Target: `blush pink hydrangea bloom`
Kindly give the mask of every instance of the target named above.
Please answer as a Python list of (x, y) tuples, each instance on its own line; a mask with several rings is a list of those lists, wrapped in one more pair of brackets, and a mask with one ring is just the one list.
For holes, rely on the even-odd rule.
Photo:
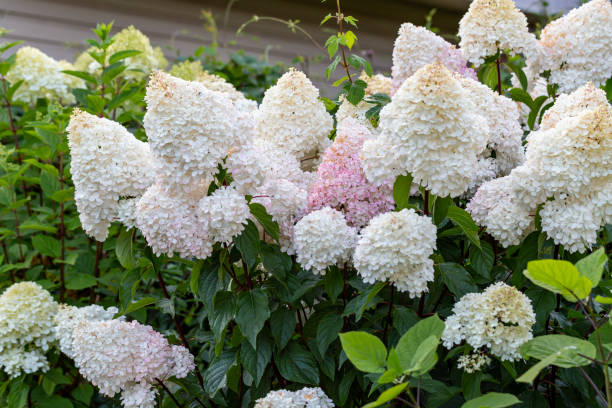
[(339, 124), (337, 136), (332, 146), (325, 151), (322, 161), (318, 169), (317, 178), (308, 197), (308, 213), (328, 206), (342, 211), (345, 215), (348, 225), (359, 228), (363, 227), (375, 216), (393, 209), (392, 187), (388, 184), (378, 186), (367, 181), (361, 165), (359, 153), (365, 140), (372, 137), (368, 129), (352, 118), (347, 118)]

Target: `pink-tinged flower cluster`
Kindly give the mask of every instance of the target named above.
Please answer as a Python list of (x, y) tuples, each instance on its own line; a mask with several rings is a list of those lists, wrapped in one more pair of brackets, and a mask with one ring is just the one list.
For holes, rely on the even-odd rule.
[(392, 187), (387, 184), (378, 186), (367, 181), (361, 165), (359, 153), (363, 144), (371, 135), (367, 128), (351, 118), (347, 118), (339, 125), (337, 135), (332, 146), (325, 151), (322, 161), (318, 169), (317, 178), (308, 197), (308, 204), (307, 213), (328, 206), (344, 212), (348, 225), (359, 228), (364, 226), (376, 215), (392, 210), (394, 206), (392, 196)]

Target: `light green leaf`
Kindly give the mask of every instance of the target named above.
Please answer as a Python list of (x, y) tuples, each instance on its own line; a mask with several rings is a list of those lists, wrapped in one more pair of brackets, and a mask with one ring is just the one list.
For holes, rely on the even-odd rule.
[(571, 302), (576, 302), (576, 298), (574, 294), (580, 299), (584, 299), (590, 294), (592, 286), (592, 282), (586, 277), (580, 274), (577, 268), (568, 261), (546, 259), (528, 262), (527, 269), (522, 273), (535, 284), (555, 293), (560, 294), (567, 300)]
[(367, 404), (362, 407), (364, 408), (373, 408), (382, 405), (387, 402), (392, 400), (401, 394), (407, 387), (410, 383), (403, 383), (394, 386), (390, 388), (385, 391), (378, 397), (376, 401)]
[(604, 268), (608, 259), (603, 246), (596, 251), (576, 262), (575, 266), (581, 274), (589, 279), (592, 283), (592, 287), (594, 288), (598, 286), (601, 279)]
[(116, 241), (115, 247), (115, 251), (117, 258), (122, 266), (127, 269), (131, 269), (135, 267), (135, 263), (133, 253), (133, 237), (135, 230), (129, 230), (122, 228), (119, 236)]
[(411, 187), (413, 179), (411, 174), (403, 175), (397, 177), (394, 183), (393, 188), (393, 198), (396, 205), (397, 211), (408, 207), (410, 196)]
[[(435, 351), (445, 326), (441, 319), (435, 315), (420, 321), (410, 328), (400, 339), (395, 349), (403, 371), (413, 372), (414, 375), (421, 375), (436, 364), (437, 358)], [(435, 348), (431, 343), (430, 337), (434, 337)], [(421, 347), (422, 343), (427, 344)], [(418, 354), (421, 352), (425, 355)]]
[(515, 396), (511, 394), (491, 392), (479, 397), (466, 402), (460, 408), (503, 408), (513, 406), (522, 402)]
[(385, 364), (387, 356), (387, 351), (385, 346), (380, 339), (373, 335), (365, 332), (348, 332), (339, 334), (343, 349), (349, 359), (358, 370), (373, 373), (381, 373), (385, 371)]

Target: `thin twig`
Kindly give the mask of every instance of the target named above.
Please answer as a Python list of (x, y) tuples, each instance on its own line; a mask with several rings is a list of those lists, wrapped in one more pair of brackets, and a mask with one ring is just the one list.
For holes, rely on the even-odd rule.
[[(344, 17), (341, 11), (340, 0), (336, 0), (337, 6), (337, 14), (336, 16), (338, 24), (340, 36), (344, 34), (343, 29), (343, 19)], [(341, 52), (342, 54), (343, 66), (347, 74), (348, 81), (352, 84), (353, 83), (350, 72), (350, 69), (346, 59), (345, 51), (344, 47), (341, 43), (340, 46)]]
[(392, 326), (393, 317), (392, 315), (394, 303), (394, 286), (390, 284), (390, 296), (388, 312), (387, 317), (384, 328), (383, 341), (386, 345), (387, 343), (387, 336), (389, 327)]
[(172, 393), (166, 386), (159, 378), (155, 378), (155, 379), (157, 382), (166, 392), (171, 398), (178, 407), (181, 408), (183, 407), (183, 405), (179, 403), (179, 402)]
[(605, 404), (601, 404), (601, 401), (600, 403), (603, 407), (607, 406), (607, 402), (606, 399), (599, 388), (595, 385), (593, 381), (590, 377), (581, 367), (577, 367), (581, 373), (597, 394)]

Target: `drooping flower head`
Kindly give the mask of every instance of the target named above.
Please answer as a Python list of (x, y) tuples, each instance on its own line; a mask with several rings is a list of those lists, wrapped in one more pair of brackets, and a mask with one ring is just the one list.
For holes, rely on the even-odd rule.
[(157, 181), (145, 193), (136, 205), (136, 225), (143, 234), (154, 253), (158, 255), (167, 254), (171, 256), (176, 252), (182, 257), (195, 257), (199, 259), (205, 259), (211, 254), (214, 241), (209, 231), (208, 220), (199, 210), (199, 202), (205, 195), (205, 190), (195, 191), (190, 194), (178, 194), (172, 187)]
[(485, 57), (495, 55), (498, 49), (504, 51), (509, 50), (514, 54), (522, 54), (528, 59), (536, 57), (536, 37), (528, 31), (527, 20), (526, 16), (517, 8), (512, 0), (473, 0), (468, 10), (459, 23), (458, 35), (461, 39), (459, 45), (464, 57), (477, 66), (483, 63)]
[(570, 92), (590, 81), (599, 86), (612, 76), (612, 54), (609, 47), (612, 42), (612, 5), (609, 0), (591, 0), (558, 19), (554, 20), (543, 28), (538, 45), (540, 71), (550, 70), (550, 82), (558, 84), (561, 92)]
[[(424, 66), (406, 80), (394, 96), (392, 101), (382, 109), (380, 116), (381, 133), (375, 142), (363, 144), (362, 155), (365, 173), (369, 180), (384, 180), (383, 174), (390, 171), (389, 178), (393, 181), (392, 177), (409, 171), (414, 178), (415, 182), (430, 190), (433, 194), (441, 196), (459, 196), (467, 190), (478, 169), (478, 156), (485, 150), (489, 136), (489, 129), (485, 119), (480, 115), (461, 85), (444, 65), (437, 63)], [(382, 161), (373, 153), (376, 148), (381, 149), (388, 155)]]
[(256, 127), (257, 137), (281, 149), (289, 152), (299, 159), (306, 158), (307, 154), (323, 150), (329, 144), (328, 135), (332, 129), (333, 123), (331, 116), (326, 112), (324, 104), (319, 99), (319, 91), (302, 72), (291, 69), (278, 80), (277, 84), (267, 90), (256, 114)]
[(6, 78), (11, 84), (15, 84), (19, 81), (23, 81), (13, 95), (13, 99), (19, 101), (32, 104), (39, 98), (45, 98), (55, 102), (59, 101), (70, 104), (74, 103), (75, 99), (71, 92), (71, 88), (77, 88), (84, 87), (83, 81), (60, 71), (73, 68), (66, 66), (64, 62), (57, 61), (35, 48), (26, 46), (19, 49), (16, 54), (16, 58), (15, 62), (8, 72)]
[(218, 171), (218, 166), (227, 155), (228, 151), (233, 145), (243, 143), (237, 122), (237, 115), (233, 103), (226, 94), (209, 90), (203, 85), (197, 82), (188, 82), (159, 71), (151, 76), (146, 93), (147, 111), (144, 118), (144, 125), (156, 164), (156, 175), (164, 180), (169, 187), (186, 192), (208, 188), (202, 184)]
[(55, 339), (53, 317), (59, 307), (50, 294), (50, 293), (34, 282), (22, 282), (14, 284), (4, 291), (0, 297), (0, 366), (11, 378), (16, 377), (23, 373), (29, 374), (39, 371), (46, 371), (49, 367), (45, 354)]
[(294, 229), (294, 243), (297, 255), (297, 260), (305, 270), (311, 269), (313, 272), (324, 275), (327, 267), (331, 265), (338, 265), (350, 260), (352, 253), (357, 241), (357, 230), (347, 225), (344, 215), (340, 212), (328, 207), (324, 207), (307, 215), (297, 222)]
[(445, 326), (442, 336), (442, 341), (445, 347), (451, 349), (455, 344), (459, 344), (464, 340), (475, 349), (487, 349), (492, 354), (504, 361), (514, 361), (520, 358), (519, 347), (533, 337), (531, 329), (535, 321), (535, 314), (530, 299), (517, 289), (502, 282), (498, 282), (486, 288), (482, 293), (470, 293), (463, 296), (453, 307), (453, 314), (446, 319)]
[(391, 192), (392, 188), (389, 184), (376, 185), (367, 181), (361, 165), (359, 154), (363, 144), (371, 135), (367, 128), (350, 117), (339, 124), (336, 137), (331, 147), (326, 150), (317, 171), (317, 178), (308, 197), (308, 212), (327, 206), (338, 209), (343, 212), (349, 225), (360, 228), (366, 225), (371, 218), (378, 214), (392, 210), (394, 206)]
[(358, 273), (365, 282), (369, 283), (390, 281), (400, 291), (408, 291), (411, 297), (416, 297), (427, 290), (427, 283), (434, 280), (433, 262), (430, 258), (436, 246), (436, 228), (429, 217), (418, 215), (413, 209), (404, 209), (398, 212), (390, 212), (376, 216), (362, 231), (354, 255), (354, 264)]
[(473, 181), (471, 188), (474, 192), (481, 183), (494, 177), (507, 175), (512, 169), (524, 162), (525, 156), (522, 140), (523, 132), (520, 123), (520, 111), (517, 104), (510, 99), (497, 93), (487, 86), (477, 81), (454, 73), (455, 79), (461, 84), (467, 96), (478, 109), (487, 122), (489, 129), (489, 136), (487, 142), (487, 148), (480, 154), (479, 161), (480, 174), (485, 176), (481, 178), (476, 177)]
[(194, 368), (194, 358), (185, 347), (172, 345), (159, 333), (149, 326), (143, 325), (135, 321), (127, 322), (120, 320), (97, 321), (82, 319), (74, 326), (72, 347), (75, 365), (79, 368), (79, 372), (105, 395), (111, 397), (120, 392), (124, 408), (154, 408), (157, 391), (157, 381), (164, 381), (173, 375), (179, 378), (186, 377)]
[(119, 123), (92, 115), (78, 109), (74, 109), (68, 127), (68, 139), (71, 155), (71, 168), (72, 178), (75, 185), (75, 199), (81, 223), (86, 233), (99, 241), (105, 241), (110, 223), (117, 218), (121, 198), (141, 196), (153, 181), (153, 160), (148, 144), (138, 140)]
[(391, 94), (394, 94), (408, 77), (412, 75), (419, 69), (426, 65), (438, 62), (443, 64), (452, 72), (456, 72), (470, 78), (476, 79), (476, 74), (474, 70), (467, 67), (467, 62), (462, 55), (460, 50), (442, 38), (424, 27), (416, 26), (410, 23), (404, 23), (400, 27), (397, 37), (394, 44), (393, 54), (392, 77), (393, 78)]

